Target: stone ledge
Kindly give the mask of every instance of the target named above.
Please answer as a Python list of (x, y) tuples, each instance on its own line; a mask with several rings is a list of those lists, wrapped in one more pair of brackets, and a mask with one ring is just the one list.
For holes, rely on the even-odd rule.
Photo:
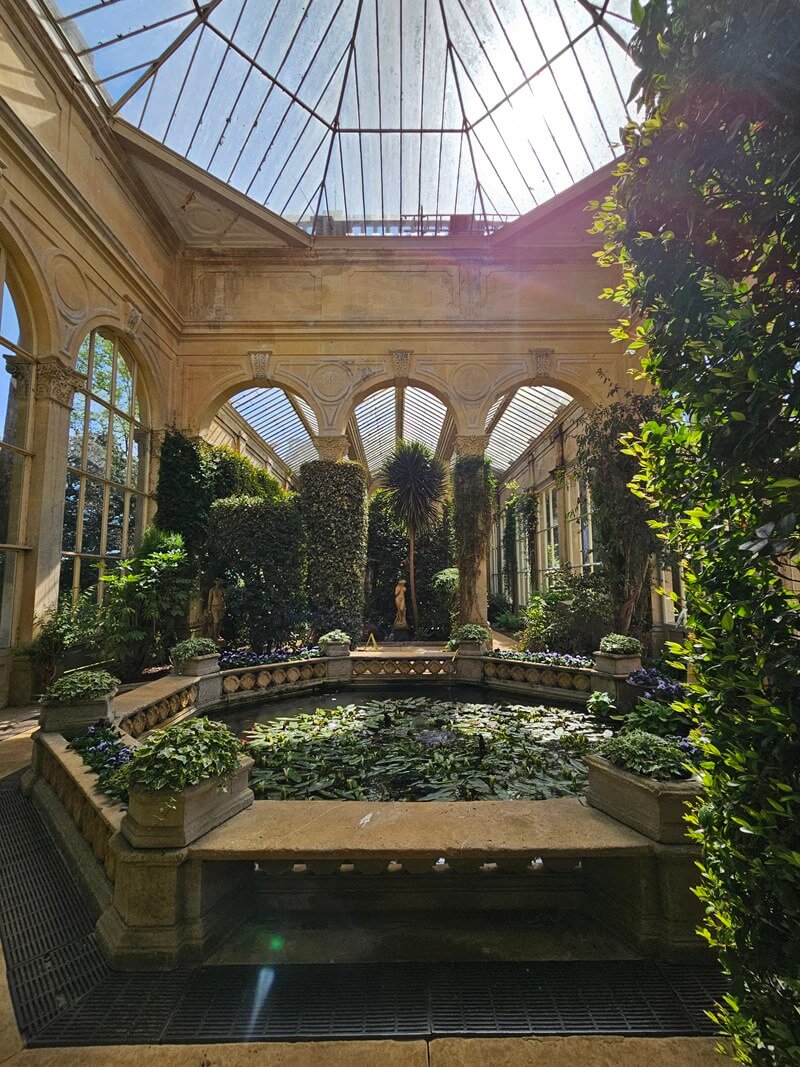
[(259, 801), (189, 847), (192, 858), (205, 860), (270, 859), (278, 860), (349, 859), (364, 857), (376, 860), (449, 857), (494, 859), (524, 855), (539, 857), (632, 856), (650, 854), (653, 842), (572, 797), (538, 801), (416, 802), (304, 801)]

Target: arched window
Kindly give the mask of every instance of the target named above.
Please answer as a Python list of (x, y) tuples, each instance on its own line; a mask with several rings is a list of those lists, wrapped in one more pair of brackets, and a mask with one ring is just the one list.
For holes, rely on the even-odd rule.
[(31, 456), (30, 445), (33, 361), (27, 346), (31, 344), (22, 292), (4, 251), (0, 247), (0, 648), (8, 648), (14, 641), (15, 586), (21, 567), (22, 554), (26, 551), (24, 518)]
[(147, 412), (134, 358), (113, 331), (104, 328), (93, 330), (81, 346), (75, 369), (86, 378), (85, 387), (76, 391), (70, 421), (65, 500), (61, 592), (72, 591), (73, 600), (90, 587), (97, 586), (99, 598), (102, 585), (98, 579), (120, 558), (128, 555), (140, 536), (145, 520), (148, 455)]

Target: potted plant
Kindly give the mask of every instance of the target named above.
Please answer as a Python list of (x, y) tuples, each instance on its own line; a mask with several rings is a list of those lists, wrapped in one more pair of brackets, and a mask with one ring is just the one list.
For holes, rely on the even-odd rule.
[(40, 728), (46, 732), (60, 732), (67, 738), (71, 738), (97, 722), (113, 723), (113, 699), (120, 681), (105, 670), (89, 669), (79, 669), (64, 674), (49, 685), (40, 698), (41, 708), (39, 719)]
[(349, 656), (350, 651), (351, 637), (341, 630), (336, 629), (321, 636), (318, 643), (323, 656), (331, 658), (339, 658)]
[(594, 653), (595, 669), (598, 673), (616, 676), (626, 676), (641, 666), (642, 645), (638, 639), (625, 635), (612, 633), (601, 638), (599, 650)]
[(454, 630), (447, 645), (452, 649), (457, 649), (460, 655), (471, 656), (480, 656), (486, 652), (491, 642), (491, 632), (485, 627), (478, 624), (465, 624)]
[(191, 638), (175, 644), (170, 653), (170, 660), (176, 674), (195, 677), (200, 677), (219, 672), (219, 651), (214, 641), (209, 638)]
[(632, 730), (601, 742), (596, 753), (585, 758), (589, 771), (587, 798), (588, 803), (658, 842), (669, 844), (686, 843), (687, 836), (684, 818), (687, 803), (695, 799), (701, 790), (700, 781), (686, 765), (696, 751), (686, 739), (666, 738), (640, 730)]
[(223, 724), (202, 718), (194, 718), (168, 728), (155, 731), (135, 749), (125, 768), (128, 790), (128, 810), (121, 823), (121, 831), (129, 842), (136, 848), (182, 848), (250, 805), (254, 799), (247, 780), (254, 761), (244, 755), (244, 746)]

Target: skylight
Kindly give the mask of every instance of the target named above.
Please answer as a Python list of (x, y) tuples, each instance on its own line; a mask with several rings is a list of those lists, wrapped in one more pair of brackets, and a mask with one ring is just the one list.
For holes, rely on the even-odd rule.
[(632, 32), (628, 0), (208, 0), (44, 0), (52, 24), (76, 57), (88, 88), (109, 111), (284, 218), (315, 234), (383, 235), (485, 233), (541, 204), (614, 158), (634, 66), (624, 51)]

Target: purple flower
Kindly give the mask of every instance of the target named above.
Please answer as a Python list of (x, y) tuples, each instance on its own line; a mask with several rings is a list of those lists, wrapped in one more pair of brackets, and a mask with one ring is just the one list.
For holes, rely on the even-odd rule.
[(686, 695), (686, 688), (675, 680), (665, 675), (654, 667), (642, 667), (632, 672), (627, 679), (630, 684), (642, 689), (646, 698), (668, 703), (683, 699)]

